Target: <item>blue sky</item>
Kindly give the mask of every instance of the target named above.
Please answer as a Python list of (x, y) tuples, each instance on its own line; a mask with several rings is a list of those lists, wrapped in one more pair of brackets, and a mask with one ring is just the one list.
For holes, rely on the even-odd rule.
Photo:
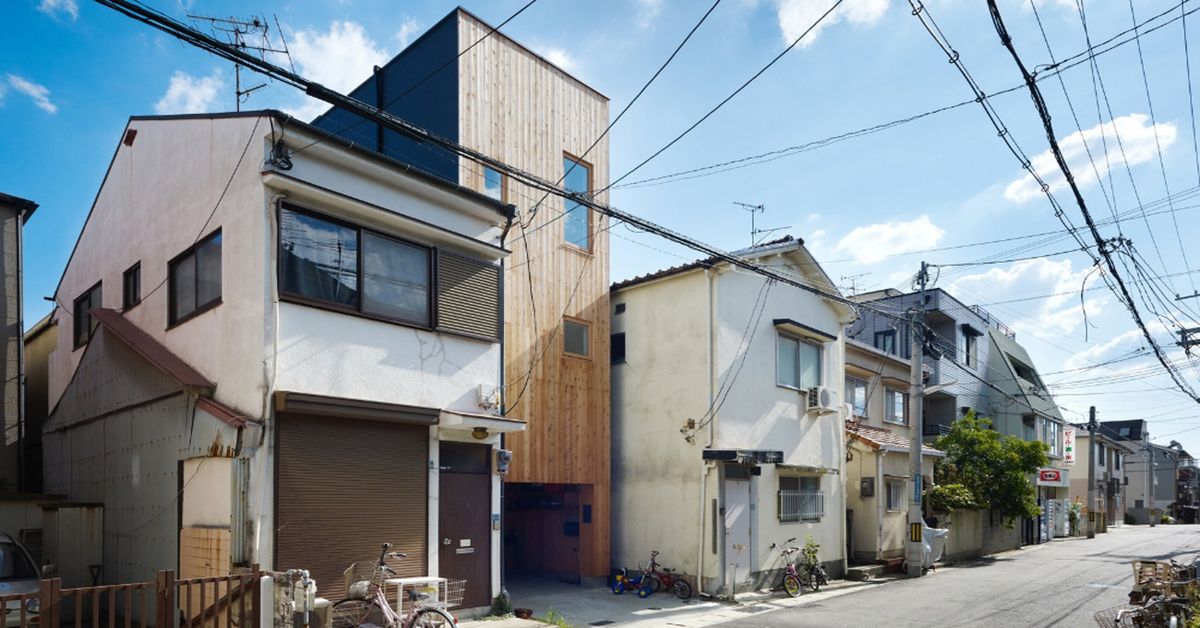
[[(709, 176), (616, 188), (612, 203), (725, 249), (749, 244), (749, 216), (733, 203), (765, 204), (759, 226), (782, 227), (807, 241), (830, 276), (847, 288), (905, 287), (921, 260), (944, 264), (1045, 255), (1017, 263), (942, 268), (938, 282), (966, 303), (980, 303), (1015, 330), (1043, 373), (1074, 369), (1133, 354), (1143, 345), (1126, 310), (1104, 289), (1078, 293), (1092, 269), (1065, 234), (918, 253), (1063, 229), (1046, 200), (1028, 181), (977, 105), (970, 104), (883, 131)], [(51, 309), (41, 297), (52, 293), (129, 114), (233, 109), (232, 67), (86, 0), (11, 0), (5, 3), (6, 33), (0, 40), (0, 190), (37, 201), (42, 206), (27, 227), (26, 322), (30, 325)], [(892, 0), (848, 0), (819, 30), (696, 131), (626, 181), (630, 182), (794, 146), (962, 102), (972, 94), (906, 4)], [(1077, 127), (1056, 77), (1041, 82), (1057, 132), (1095, 217), (1133, 210), (1101, 233), (1131, 239), (1152, 275), (1173, 274), (1200, 268), (1200, 250), (1188, 249), (1200, 234), (1192, 196), (1200, 182), (1193, 136), (1181, 23), (1177, 21), (1141, 39), (1157, 127), (1152, 124), (1136, 45), (1124, 45), (1097, 58), (1110, 101), (1098, 111), (1089, 65), (1066, 69), (1061, 76), (1081, 124)], [(828, 0), (724, 0), (679, 57), (613, 131), (611, 161), (613, 175), (620, 175), (674, 136), (755, 72), (828, 6)], [(504, 30), (610, 96), (614, 116), (702, 14), (709, 2), (614, 0), (598, 3), (540, 0)], [(150, 0), (150, 5), (181, 18), (186, 11), (211, 15), (275, 14), (282, 23), (302, 74), (346, 90), (453, 8), (454, 3), (351, 0), (321, 2)], [(1059, 387), (1069, 420), (1094, 403), (1103, 419), (1152, 418), (1152, 433), (1200, 452), (1200, 411), (1162, 376), (1148, 377), (1154, 361), (1143, 356), (1099, 368), (1045, 376), (1046, 381), (1118, 378), (1101, 387)], [(996, 36), (983, 2), (930, 1), (928, 9), (983, 89), (988, 93), (1018, 85), (1021, 77)], [(996, 109), (1077, 225), (1081, 215), (1043, 155), (1048, 146), (1026, 91), (993, 98)], [(692, 253), (618, 226), (612, 237), (613, 280), (691, 259)], [(1036, 0), (1055, 59), (1087, 48), (1075, 0)], [(1050, 60), (1029, 0), (999, 0), (1019, 52), (1031, 68)], [(1131, 28), (1130, 4), (1123, 0), (1086, 4), (1093, 42)], [(247, 108), (276, 107), (303, 114), (320, 110), (286, 87), (273, 85), (252, 95)], [(464, 6), (495, 24), (510, 15), (523, 1), (464, 2)], [(1139, 21), (1172, 8), (1178, 0), (1132, 0)], [(1200, 278), (1187, 274), (1168, 279), (1164, 292), (1190, 293)], [(1187, 19), (1192, 55), (1200, 54), (1199, 13)], [(1144, 205), (1174, 193), (1173, 207), (1154, 205), (1143, 220), (1133, 186)], [(1170, 326), (1151, 325), (1165, 344), (1171, 342)], [(1200, 388), (1195, 367), (1181, 371)], [(1184, 304), (1200, 311), (1200, 298)]]

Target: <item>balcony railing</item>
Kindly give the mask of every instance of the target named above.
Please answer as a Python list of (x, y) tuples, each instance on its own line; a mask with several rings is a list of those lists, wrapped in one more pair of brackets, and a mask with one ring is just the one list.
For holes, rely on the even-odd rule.
[(806, 520), (817, 520), (824, 516), (824, 493), (820, 491), (804, 491), (782, 490), (778, 492), (779, 502), (779, 521), (792, 522)]
[(927, 423), (923, 425), (922, 436), (939, 436), (949, 434), (952, 428), (948, 425), (932, 423)]
[(995, 328), (1010, 339), (1015, 340), (1015, 332), (1010, 328), (991, 315), (988, 311), (977, 305), (969, 306), (975, 313), (984, 318), (987, 324)]

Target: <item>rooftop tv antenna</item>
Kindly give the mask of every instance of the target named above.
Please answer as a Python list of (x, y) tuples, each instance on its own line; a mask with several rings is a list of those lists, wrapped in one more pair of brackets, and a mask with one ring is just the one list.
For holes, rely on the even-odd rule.
[[(188, 18), (209, 23), (210, 31), (217, 36), (222, 36), (232, 45), (244, 52), (252, 51), (265, 61), (268, 54), (283, 55), (294, 73), (295, 69), (285, 38), (276, 16), (272, 16), (279, 34), (279, 48), (272, 42), (269, 23), (264, 17), (252, 15), (249, 19), (223, 18), (194, 14), (188, 14)], [(253, 92), (266, 87), (267, 83), (261, 83), (243, 89), (240, 76), (241, 64), (235, 62), (235, 99), (237, 111)]]
[(751, 247), (755, 246), (772, 233), (791, 228), (788, 226), (780, 227), (776, 228), (762, 229), (757, 228), (756, 223), (755, 215), (765, 212), (765, 204), (754, 205), (736, 201), (732, 203), (750, 213), (751, 223)]
[[(858, 280), (868, 276), (872, 273), (861, 273), (859, 274), (845, 276), (841, 276), (839, 280), (845, 285), (848, 284), (848, 292), (852, 295), (858, 294)], [(847, 288), (843, 287), (843, 291)]]

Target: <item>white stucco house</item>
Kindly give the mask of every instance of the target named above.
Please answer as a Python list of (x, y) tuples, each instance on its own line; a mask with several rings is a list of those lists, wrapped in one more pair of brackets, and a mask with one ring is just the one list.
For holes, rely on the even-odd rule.
[(44, 430), (44, 476), (47, 490), (105, 507), (103, 580), (107, 583), (150, 580), (157, 569), (178, 569), (182, 577), (223, 573), (239, 565), (311, 569), (323, 597), (338, 598), (347, 564), (376, 557), (383, 541), (408, 554), (400, 573), (467, 578), (467, 606), (484, 606), (500, 589), (500, 480), (497, 461), (502, 434), (524, 428), (521, 421), (500, 415), (503, 233), (513, 215), (510, 205), (354, 145), (275, 111), (130, 118), (57, 290), (58, 343), (50, 358), (50, 416)]
[[(793, 286), (778, 283), (710, 258), (624, 281), (612, 287), (614, 566), (635, 567), (658, 549), (661, 563), (690, 576), (704, 592), (723, 595), (757, 586), (777, 584), (784, 562), (770, 545), (796, 538), (801, 545), (808, 534), (820, 545), (820, 558), (833, 578), (845, 572), (846, 529), (844, 488), (845, 410), (840, 400), (844, 379), (844, 328), (854, 315), (849, 307)], [(838, 292), (799, 238), (787, 237), (735, 253), (792, 275), (826, 292)]]

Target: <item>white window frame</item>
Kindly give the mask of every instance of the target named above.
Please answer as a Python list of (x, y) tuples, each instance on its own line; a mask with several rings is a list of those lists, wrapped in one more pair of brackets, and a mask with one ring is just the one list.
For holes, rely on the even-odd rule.
[[(907, 393), (893, 388), (885, 388), (885, 405), (884, 422), (899, 425), (908, 425), (909, 421), (908, 417), (909, 413), (909, 402)], [(902, 399), (903, 415), (897, 420), (894, 415), (894, 403), (891, 395), (900, 395)]]
[[(776, 338), (775, 348), (776, 366), (776, 382), (777, 386), (800, 391), (807, 391), (809, 387), (824, 385), (825, 376), (824, 359), (824, 348), (823, 344), (801, 336), (779, 332)], [(779, 345), (785, 341), (797, 343), (795, 371), (796, 380), (792, 382), (783, 381), (779, 358)], [(817, 350), (816, 364), (817, 374), (817, 381), (811, 386), (805, 387), (801, 381), (802, 365), (800, 345), (808, 344)]]
[(885, 478), (885, 488), (886, 512), (904, 512), (908, 507), (907, 498), (906, 480), (897, 478)]
[[(855, 417), (865, 418), (869, 418), (869, 405), (870, 401), (869, 396), (870, 388), (867, 381), (851, 375), (847, 375), (844, 393), (846, 402), (852, 406), (852, 412)], [(854, 406), (855, 402), (853, 391), (857, 389), (857, 385), (861, 385), (864, 391), (862, 412), (860, 413), (858, 408)]]
[[(819, 522), (825, 515), (825, 508), (824, 491), (820, 489), (821, 483), (821, 476), (808, 476), (780, 475), (777, 479), (777, 512), (778, 520), (782, 523), (804, 523)], [(782, 488), (784, 479), (795, 479), (798, 490), (786, 489)], [(805, 489), (806, 480), (815, 483), (817, 490)]]

